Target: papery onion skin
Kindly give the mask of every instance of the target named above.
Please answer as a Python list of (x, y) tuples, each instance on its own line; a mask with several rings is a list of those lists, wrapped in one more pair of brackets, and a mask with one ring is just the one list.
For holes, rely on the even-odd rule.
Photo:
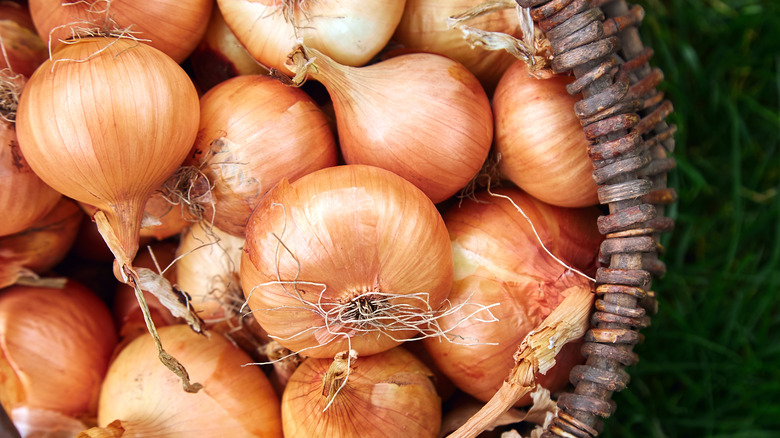
[[(407, 49), (413, 49), (441, 54), (456, 60), (461, 63), (479, 78), (487, 92), (491, 94), (503, 73), (517, 58), (503, 50), (497, 51), (489, 51), (479, 47), (472, 47), (458, 28), (448, 28), (447, 18), (461, 13), (483, 2), (483, 0), (407, 0), (404, 14), (395, 32), (393, 39), (404, 45)], [(499, 32), (522, 38), (517, 12), (514, 8), (510, 8), (471, 19), (464, 24), (484, 31)]]
[(283, 177), (292, 181), (315, 170), (336, 165), (337, 161), (336, 141), (325, 116), (311, 97), (299, 89), (287, 86), (270, 77), (257, 75), (242, 75), (220, 83), (201, 98), (200, 131), (187, 163), (200, 169), (210, 183), (212, 203), (203, 203), (203, 219), (220, 229), (235, 236), (243, 236), (247, 219), (261, 197)]
[(126, 39), (98, 38), (85, 38), (76, 43), (64, 45), (31, 76), (20, 99), (17, 115), (17, 128), (20, 146), (32, 169), (48, 184), (73, 199), (93, 205), (104, 212), (127, 258), (132, 259), (136, 253), (144, 204), (151, 195), (184, 160), (197, 134), (198, 116), (198, 95), (192, 83), (184, 71), (164, 53), (142, 43)]
[(6, 411), (21, 407), (54, 411), (74, 417), (95, 415), (100, 387), (117, 339), (110, 313), (105, 304), (91, 291), (80, 284), (70, 280), (63, 289), (15, 286), (3, 290), (0, 295), (0, 379), (4, 382), (0, 389), (0, 399)]
[(402, 176), (417, 186), (436, 203), (446, 200), (467, 184), (479, 171), (489, 152), (493, 136), (492, 114), (486, 93), (475, 76), (459, 63), (441, 55), (422, 53), (402, 55), (361, 68), (340, 66), (318, 55), (315, 51), (307, 50), (313, 57), (314, 69), (310, 69), (310, 77), (324, 83), (332, 97), (336, 116), (340, 146), (347, 164), (363, 164), (381, 167)]
[[(254, 58), (266, 66), (287, 74), (291, 73), (285, 64), (288, 56), (294, 49), (300, 36), (304, 43), (327, 54), (343, 64), (355, 66), (364, 65), (385, 47), (397, 26), (403, 12), (405, 0), (307, 0), (301, 1), (275, 0), (250, 1), (246, 0), (218, 0), (217, 3), (228, 25)], [(296, 26), (285, 20), (285, 8), (294, 8), (294, 20), (299, 29), (296, 35)]]
[(506, 71), (497, 87), (493, 100), (493, 113), (495, 121), (495, 150), (502, 155), (499, 169), (502, 175), (536, 198), (553, 205), (565, 207), (584, 207), (598, 204), (597, 186), (592, 178), (593, 166), (587, 154), (588, 144), (581, 125), (573, 110), (578, 97), (569, 95), (565, 88), (574, 78), (563, 76), (554, 76), (548, 79), (538, 79), (529, 75), (525, 63), (518, 61)]
[(285, 436), (333, 437), (352, 438), (407, 437), (412, 438), (437, 437), (441, 422), (441, 402), (431, 381), (432, 373), (418, 359), (400, 347), (382, 353), (366, 357), (358, 357), (344, 387), (336, 394), (332, 405), (322, 412), (328, 402), (323, 392), (323, 377), (333, 360), (310, 358), (303, 362), (291, 376), (282, 398), (282, 414)]
[(68, 198), (61, 198), (55, 207), (45, 216), (26, 230), (16, 234), (0, 238), (0, 289), (13, 284), (26, 270), (39, 274), (43, 274), (54, 267), (64, 259), (74, 243), (81, 223), (84, 218), (84, 214), (77, 204)]
[[(328, 358), (350, 347), (363, 356), (381, 352), (398, 345), (398, 341), (375, 329), (350, 335), (348, 343), (347, 334), (329, 335), (322, 313), (310, 311), (318, 302), (329, 308), (341, 303), (353, 305), (356, 295), (369, 292), (403, 295), (390, 300), (395, 306), (404, 303), (414, 307), (415, 315), (427, 309), (438, 310), (449, 292), (452, 276), (452, 262), (447, 233), (440, 215), (431, 202), (419, 189), (391, 172), (370, 166), (348, 165), (324, 169), (305, 176), (290, 185), (285, 179), (266, 195), (251, 216), (247, 228), (247, 239), (241, 263), (241, 282), (249, 307), (262, 327), (288, 349), (311, 357)], [(296, 298), (290, 283), (286, 293), (276, 280), (308, 282), (297, 286), (305, 300)], [(391, 335), (401, 341), (415, 335), (416, 329), (397, 329)], [(330, 328), (340, 333), (348, 333), (354, 326)], [(368, 297), (365, 304), (376, 303), (375, 298)]]
[[(138, 39), (146, 40), (149, 45), (162, 51), (179, 63), (185, 60), (198, 44), (205, 32), (214, 0), (145, 0), (77, 1), (65, 2), (61, 0), (30, 0), (29, 5), (32, 18), (38, 33), (44, 41), (49, 41), (52, 51), (64, 41), (72, 37), (72, 28), (100, 28), (115, 23), (117, 30), (131, 30)], [(110, 22), (106, 22), (105, 8), (109, 8)]]
[(182, 362), (194, 381), (202, 382), (204, 389), (195, 394), (183, 393), (179, 379), (159, 363), (152, 339), (146, 335), (137, 338), (121, 351), (110, 367), (101, 390), (97, 424), (103, 428), (118, 419), (125, 436), (145, 436), (168, 437), (185, 436), (282, 437), (279, 400), (261, 369), (256, 366), (244, 366), (252, 359), (217, 333), (207, 337), (196, 334), (187, 325), (173, 325), (158, 329), (160, 338), (168, 351)]
[[(527, 221), (508, 200), (482, 192), (473, 200), (468, 200), (446, 212), (444, 216), (452, 241), (452, 248), (455, 265), (453, 288), (449, 298), (454, 306), (466, 301), (487, 306), (500, 303), (490, 311), (499, 322), (480, 322), (477, 317), (488, 319), (484, 311), (469, 320), (461, 320), (470, 308), (465, 308), (441, 319), (442, 328), (464, 338), (462, 344), (425, 340), (425, 345), (438, 366), (460, 389), (483, 401), (489, 400), (502, 384), (514, 364), (513, 356), (524, 337), (555, 309), (573, 287), (591, 289), (591, 282), (561, 265), (543, 250)], [(548, 250), (569, 265), (593, 276), (597, 263), (598, 250), (602, 237), (596, 228), (597, 208), (569, 209), (547, 205), (516, 189), (494, 190), (497, 195), (508, 196), (527, 214)], [(568, 368), (583, 359), (577, 348), (567, 345), (557, 358), (559, 364), (545, 376), (537, 375), (538, 383), (553, 391), (561, 389), (568, 382)], [(520, 404), (531, 402), (529, 396), (520, 400)], [(467, 341), (476, 345), (462, 345)]]
[[(0, 119), (0, 188), (0, 209), (3, 213), (3, 219), (0, 223), (0, 237), (21, 232), (31, 226), (51, 211), (61, 198), (61, 194), (49, 186), (33, 171), (21, 150), (18, 143), (15, 123), (8, 120)], [(14, 78), (1, 78), (10, 81), (21, 89), (24, 85), (26, 80), (22, 75)]]

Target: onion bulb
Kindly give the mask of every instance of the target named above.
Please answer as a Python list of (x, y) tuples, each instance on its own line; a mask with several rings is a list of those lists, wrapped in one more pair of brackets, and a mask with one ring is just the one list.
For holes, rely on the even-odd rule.
[(355, 66), (364, 65), (387, 45), (403, 13), (405, 0), (218, 0), (217, 3), (228, 25), (254, 58), (267, 67), (289, 74), (285, 62), (299, 41), (319, 50), (343, 64)]
[(285, 436), (331, 437), (352, 438), (406, 437), (410, 438), (437, 437), (441, 422), (441, 402), (432, 383), (432, 373), (410, 353), (399, 347), (379, 354), (367, 357), (350, 356), (345, 353), (337, 355), (335, 360), (310, 358), (303, 362), (291, 376), (282, 398), (282, 417)]
[(48, 42), (52, 50), (59, 46), (62, 41), (74, 37), (74, 33), (88, 29), (120, 33), (127, 31), (151, 46), (162, 51), (179, 63), (186, 59), (200, 41), (205, 31), (213, 4), (213, 0), (88, 0), (74, 1), (52, 0), (30, 0), (29, 5), (32, 18), (39, 35)]
[(25, 231), (0, 238), (0, 290), (26, 277), (37, 277), (37, 274), (44, 274), (63, 260), (73, 245), (78, 233), (84, 214), (76, 203), (66, 198), (61, 198), (57, 205), (45, 216)]
[(15, 120), (19, 94), (26, 82), (25, 76), (15, 74), (5, 69), (0, 73), (0, 99), (3, 103), (0, 112), (0, 188), (0, 209), (3, 213), (3, 219), (0, 223), (0, 236), (15, 234), (27, 229), (49, 212), (61, 198), (61, 194), (49, 186), (33, 171), (18, 144)]
[(88, 420), (96, 414), (99, 391), (117, 338), (109, 310), (103, 302), (90, 290), (72, 280), (61, 289), (20, 286), (13, 286), (0, 292), (0, 382), (0, 402), (13, 418), (17, 409), (26, 416), (32, 411), (52, 411), (66, 416)]
[[(242, 238), (247, 219), (261, 197), (283, 177), (294, 180), (315, 170), (335, 165), (337, 161), (336, 142), (325, 115), (308, 95), (299, 89), (287, 86), (269, 76), (243, 75), (225, 81), (213, 88), (201, 98), (200, 131), (187, 163), (195, 172), (193, 185), (183, 184), (190, 196), (189, 201), (203, 210), (200, 216), (221, 230)], [(198, 182), (197, 177), (205, 177), (206, 182)], [(203, 193), (203, 187), (209, 189), (209, 193)]]
[(331, 358), (338, 352), (352, 349), (364, 356), (387, 350), (431, 327), (437, 311), (445, 300), (451, 285), (452, 261), (447, 232), (440, 215), (431, 201), (409, 182), (386, 170), (364, 165), (345, 165), (316, 171), (292, 183), (283, 180), (263, 198), (249, 219), (241, 265), (242, 287), (253, 315), (269, 335), (285, 347), (304, 356)]
[(574, 112), (574, 106), (579, 97), (569, 95), (564, 87), (574, 79), (566, 76), (556, 76), (546, 79), (538, 79), (530, 75), (524, 62), (518, 60), (506, 72), (497, 86), (493, 101), (493, 110), (495, 122), (495, 147), (501, 158), (499, 169), (502, 175), (533, 196), (549, 204), (565, 207), (584, 207), (598, 204), (597, 186), (592, 178), (593, 166), (587, 152), (588, 144), (579, 120)]
[(492, 114), (486, 93), (475, 76), (459, 63), (443, 56), (423, 53), (400, 55), (372, 65), (358, 68), (341, 65), (313, 49), (303, 48), (294, 57), (296, 73), (316, 80), (325, 85), (333, 100), (341, 150), (347, 164), (365, 164), (385, 168), (407, 179), (418, 187), (436, 203), (443, 201), (465, 186), (479, 171), (489, 152), (493, 135)]
[(214, 7), (205, 33), (199, 44), (191, 54), (189, 59), (196, 85), (205, 92), (220, 83), (235, 76), (250, 74), (267, 74), (268, 70), (256, 61), (249, 53), (226, 24), (219, 8)]
[[(404, 45), (406, 48), (442, 54), (456, 60), (461, 63), (479, 78), (486, 90), (492, 92), (504, 71), (517, 59), (506, 51), (490, 51), (478, 46), (473, 46), (465, 39), (462, 30), (448, 27), (448, 18), (462, 13), (481, 4), (485, 0), (407, 0), (403, 16), (395, 32), (393, 39)], [(500, 32), (522, 39), (522, 34), (516, 10), (510, 8), (475, 17), (465, 22), (467, 26), (490, 32)]]
[(71, 198), (96, 207), (105, 214), (110, 231), (117, 241), (110, 246), (120, 266), (129, 266), (136, 253), (144, 205), (150, 196), (184, 160), (196, 136), (199, 112), (197, 92), (185, 72), (169, 57), (154, 48), (129, 39), (96, 37), (61, 46), (31, 77), (20, 100), (17, 117), (17, 127), (20, 147), (31, 167), (46, 183)]
[(196, 335), (187, 325), (173, 325), (160, 328), (159, 335), (172, 354), (178, 357), (194, 378), (203, 383), (205, 389), (195, 394), (182, 393), (178, 380), (158, 364), (155, 355), (156, 348), (150, 337), (139, 337), (121, 351), (111, 365), (101, 388), (97, 423), (102, 428), (84, 432), (87, 437), (112, 436), (100, 434), (115, 430), (129, 436), (179, 437), (190, 436), (259, 437), (282, 437), (279, 400), (261, 369), (254, 366), (242, 366), (251, 361), (245, 353), (216, 333), (208, 337)]
[[(443, 318), (440, 323), (448, 335), (457, 336), (463, 341), (448, 343), (433, 339), (423, 341), (437, 365), (461, 390), (485, 402), (499, 389), (514, 365), (513, 356), (524, 337), (555, 309), (564, 298), (577, 288), (591, 289), (592, 281), (583, 275), (594, 275), (601, 238), (596, 226), (597, 208), (567, 209), (545, 204), (516, 189), (497, 190), (494, 196), (484, 192), (445, 213), (444, 218), (450, 234), (455, 267), (453, 287), (448, 299), (455, 305), (466, 302), (471, 304)], [(558, 365), (543, 376), (537, 376), (537, 383), (553, 391), (559, 390), (567, 383), (569, 368), (582, 359), (576, 346), (565, 346), (557, 358)], [(475, 305), (487, 305), (501, 303), (489, 310), (498, 321), (487, 322), (489, 315), (463, 320)], [(533, 228), (517, 209), (521, 209), (533, 224)], [(520, 403), (531, 402), (527, 396)], [(577, 269), (581, 274), (565, 266)]]

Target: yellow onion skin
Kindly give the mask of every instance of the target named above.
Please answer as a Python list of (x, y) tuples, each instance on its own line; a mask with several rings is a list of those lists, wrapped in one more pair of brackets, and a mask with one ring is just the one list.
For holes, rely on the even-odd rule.
[[(31, 226), (51, 211), (61, 198), (61, 194), (49, 186), (33, 171), (19, 146), (17, 138), (16, 125), (12, 122), (0, 119), (0, 188), (0, 209), (3, 213), (3, 219), (0, 223), (0, 236), (5, 236), (21, 232)], [(21, 88), (25, 82), (25, 78), (21, 76), (12, 80)]]
[(105, 304), (91, 291), (70, 279), (63, 289), (20, 286), (12, 286), (0, 292), (0, 379), (0, 399), (4, 408), (10, 412), (17, 408), (54, 411), (72, 417), (90, 417), (96, 414), (99, 392), (117, 337), (110, 313)]
[[(503, 73), (517, 58), (503, 50), (490, 51), (480, 47), (471, 47), (458, 28), (448, 28), (447, 17), (454, 16), (480, 4), (484, 0), (406, 0), (406, 6), (393, 38), (407, 49), (436, 53), (447, 56), (461, 63), (478, 77), (486, 91), (491, 94)], [(511, 8), (469, 19), (465, 24), (484, 31), (499, 32), (522, 38), (522, 34), (516, 10)]]
[(407, 437), (412, 438), (437, 437), (441, 423), (441, 402), (432, 382), (432, 373), (422, 362), (401, 347), (397, 347), (382, 353), (366, 357), (358, 357), (345, 385), (335, 396), (332, 405), (323, 411), (329, 401), (323, 393), (323, 378), (333, 360), (310, 358), (304, 361), (291, 376), (282, 398), (282, 416), (285, 436), (300, 437), (382, 438)]
[(349, 164), (364, 164), (385, 168), (403, 177), (418, 187), (436, 203), (446, 200), (467, 184), (479, 171), (489, 152), (493, 136), (492, 114), (486, 93), (475, 76), (459, 63), (441, 55), (422, 53), (401, 55), (361, 68), (341, 66), (318, 55), (313, 51), (306, 52), (313, 54), (315, 70), (310, 70), (310, 77), (324, 83), (333, 100), (340, 145), (345, 161)]
[[(456, 307), (465, 302), (486, 306), (500, 304), (490, 309), (497, 322), (480, 322), (489, 316), (484, 312), (464, 320), (475, 307), (466, 306), (439, 321), (444, 330), (463, 337), (464, 341), (454, 343), (435, 340), (424, 340), (425, 345), (436, 364), (461, 390), (483, 401), (489, 400), (500, 387), (514, 364), (513, 356), (524, 337), (542, 321), (575, 288), (591, 289), (591, 282), (558, 263), (544, 251), (527, 221), (508, 200), (482, 192), (473, 200), (465, 200), (460, 208), (454, 207), (443, 215), (450, 234), (455, 267), (453, 287), (448, 300)], [(565, 263), (592, 276), (596, 270), (598, 250), (602, 237), (596, 228), (597, 208), (571, 209), (550, 206), (517, 189), (495, 190), (497, 195), (508, 196), (528, 215), (546, 248)], [(557, 358), (559, 364), (544, 376), (537, 374), (538, 383), (554, 392), (567, 384), (570, 367), (583, 360), (577, 348), (567, 345)], [(520, 404), (530, 403), (530, 396), (520, 400)]]
[[(405, 0), (306, 0), (302, 1), (280, 0), (218, 0), (217, 3), (228, 25), (254, 58), (264, 65), (287, 74), (291, 73), (284, 63), (301, 38), (304, 44), (319, 50), (343, 64), (357, 66), (366, 64), (387, 45), (403, 13)], [(295, 8), (291, 11), (292, 21), (287, 21), (284, 15), (289, 8)]]
[(529, 75), (525, 63), (518, 61), (507, 70), (498, 85), (492, 103), (495, 122), (495, 149), (501, 156), (499, 170), (502, 175), (533, 196), (549, 204), (565, 207), (584, 207), (598, 204), (597, 186), (592, 178), (593, 166), (587, 153), (588, 145), (582, 127), (573, 109), (579, 98), (568, 94), (565, 87), (574, 78), (563, 76), (554, 76), (548, 79), (538, 79)]
[(214, 7), (205, 33), (201, 41), (191, 54), (189, 59), (196, 85), (204, 92), (226, 80), (239, 75), (254, 74), (267, 74), (268, 70), (257, 62), (249, 53), (226, 24), (219, 8)]
[(242, 366), (252, 361), (248, 355), (217, 334), (207, 337), (196, 334), (187, 325), (173, 325), (159, 328), (159, 335), (168, 352), (179, 360), (187, 370), (192, 380), (203, 384), (203, 389), (194, 394), (182, 391), (180, 380), (158, 361), (154, 341), (148, 336), (138, 337), (120, 352), (109, 368), (101, 389), (98, 413), (98, 425), (104, 428), (117, 420), (126, 437), (134, 436), (175, 437), (193, 436), (260, 437), (267, 438), (282, 437), (280, 403), (267, 378), (258, 366)]
[(178, 235), (186, 228), (196, 221), (189, 213), (182, 204), (175, 205), (158, 190), (151, 195), (144, 206), (144, 219), (139, 234), (141, 238), (147, 237), (162, 240)]
[(315, 170), (336, 165), (337, 161), (336, 141), (325, 116), (311, 97), (299, 89), (287, 86), (270, 77), (257, 75), (243, 75), (225, 81), (213, 88), (201, 98), (200, 131), (187, 163), (199, 168), (210, 182), (213, 205), (207, 201), (201, 205), (204, 209), (203, 218), (221, 230), (236, 236), (243, 236), (247, 219), (261, 197), (283, 177), (292, 181)]
[(242, 302), (231, 301), (231, 290), (236, 289), (242, 297), (239, 275), (242, 250), (245, 239), (227, 233), (214, 227), (201, 223), (188, 228), (182, 234), (176, 252), (179, 259), (174, 267), (180, 288), (188, 293), (191, 299), (190, 304), (205, 322), (219, 320), (226, 317), (224, 305), (236, 310), (241, 307)]
[[(73, 37), (73, 29), (84, 28), (102, 28), (107, 26), (109, 30), (121, 31), (126, 29), (132, 31), (134, 36), (147, 42), (151, 46), (162, 51), (179, 63), (185, 60), (198, 44), (205, 32), (213, 5), (213, 0), (113, 0), (109, 2), (98, 0), (65, 2), (61, 0), (29, 0), (29, 7), (35, 27), (43, 40), (49, 42), (51, 49), (58, 47), (62, 41)], [(105, 9), (110, 2), (108, 14), (111, 21), (107, 22)]]
[(197, 92), (185, 72), (167, 55), (145, 44), (125, 39), (101, 38), (86, 38), (77, 43), (61, 46), (30, 78), (21, 97), (17, 114), (17, 132), (20, 147), (32, 169), (48, 184), (60, 192), (78, 201), (92, 205), (104, 212), (126, 256), (131, 260), (136, 253), (144, 205), (150, 196), (182, 163), (195, 139), (199, 117)]
[(54, 267), (63, 260), (73, 245), (78, 234), (84, 214), (77, 204), (68, 198), (61, 198), (55, 207), (45, 216), (26, 230), (16, 234), (0, 238), (0, 290), (12, 284), (28, 270), (38, 274), (43, 274)]
[[(391, 172), (370, 166), (348, 165), (328, 168), (307, 175), (291, 184), (284, 179), (266, 195), (250, 217), (241, 262), (241, 282), (249, 307), (262, 327), (283, 346), (306, 357), (331, 358), (338, 352), (353, 349), (363, 356), (385, 351), (418, 333), (414, 328), (396, 328), (389, 335), (372, 326), (361, 332), (354, 324), (328, 319), (328, 329), (323, 311), (311, 311), (314, 306), (329, 310), (341, 304), (353, 306), (358, 295), (371, 292), (398, 295), (390, 298), (390, 304), (413, 306), (413, 311), (438, 310), (449, 292), (452, 276), (452, 261), (446, 228), (435, 206), (419, 189)], [(299, 280), (295, 289), (291, 283), (279, 284)], [(366, 304), (377, 302), (370, 296)], [(386, 311), (394, 316), (395, 308)], [(384, 319), (381, 326), (389, 330)]]

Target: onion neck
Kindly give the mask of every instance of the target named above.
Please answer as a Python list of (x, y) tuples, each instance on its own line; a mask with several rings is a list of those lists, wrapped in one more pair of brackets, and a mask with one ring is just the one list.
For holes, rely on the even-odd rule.
[[(101, 208), (94, 216), (98, 230), (114, 256), (121, 273), (124, 267), (130, 268), (138, 250), (141, 224), (143, 216), (143, 203), (132, 199), (113, 204), (109, 204), (108, 208)], [(147, 199), (148, 197), (138, 197), (142, 199)], [(124, 282), (123, 278), (118, 278)]]
[(347, 91), (354, 88), (355, 74), (359, 69), (354, 67), (342, 65), (318, 50), (304, 46), (301, 46), (290, 55), (288, 67), (295, 75), (292, 80), (294, 84), (301, 85), (307, 79), (311, 78), (323, 84), (330, 93), (344, 96), (348, 94)]

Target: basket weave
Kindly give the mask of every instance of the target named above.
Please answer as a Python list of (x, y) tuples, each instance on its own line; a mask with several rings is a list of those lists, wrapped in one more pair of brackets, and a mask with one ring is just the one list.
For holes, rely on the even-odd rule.
[(548, 426), (542, 437), (595, 437), (602, 429), (601, 418), (609, 417), (615, 410), (612, 393), (624, 389), (630, 379), (624, 368), (638, 362), (632, 347), (643, 339), (637, 330), (649, 326), (649, 314), (655, 313), (657, 306), (654, 293), (650, 289), (653, 278), (663, 276), (666, 266), (657, 258), (661, 247), (657, 242), (659, 234), (673, 229), (673, 221), (664, 216), (664, 206), (676, 201), (676, 191), (666, 187), (666, 173), (675, 167), (675, 161), (666, 155), (673, 151), (675, 126), (668, 126), (664, 119), (672, 112), (672, 105), (656, 88), (663, 78), (661, 70), (649, 66), (652, 50), (643, 46), (637, 28), (645, 14), (639, 5), (629, 7), (624, 0), (516, 0), (520, 6), (531, 9), (531, 16), (549, 39), (554, 53), (552, 68), (557, 73), (573, 72), (576, 80), (566, 88), (570, 94), (582, 93), (584, 97), (574, 108), (590, 143), (588, 153), (594, 165), (593, 178), (599, 186), (599, 201), (609, 207), (609, 214), (598, 218), (598, 229), (606, 238), (601, 247), (600, 258), (605, 267), (598, 270), (595, 309), (582, 351), (587, 357), (586, 364), (574, 368), (569, 377), (576, 387), (573, 392), (561, 394), (558, 399), (559, 414)]

